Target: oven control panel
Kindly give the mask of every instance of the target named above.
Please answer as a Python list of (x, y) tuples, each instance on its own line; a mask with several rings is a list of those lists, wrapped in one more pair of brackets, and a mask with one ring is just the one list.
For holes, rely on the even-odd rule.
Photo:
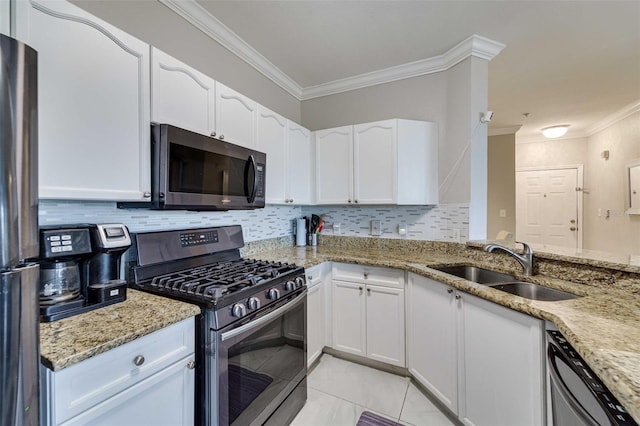
[(214, 243), (219, 243), (218, 230), (210, 230), (208, 231), (199, 232), (181, 233), (180, 238), (181, 246), (184, 247)]

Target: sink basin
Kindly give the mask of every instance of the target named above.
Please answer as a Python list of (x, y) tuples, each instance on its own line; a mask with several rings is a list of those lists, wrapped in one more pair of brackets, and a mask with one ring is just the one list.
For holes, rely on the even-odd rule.
[(515, 282), (510, 282), (490, 285), (490, 287), (529, 299), (541, 301), (556, 301), (573, 299), (580, 297), (580, 296), (535, 284), (526, 282), (517, 281)]
[(439, 271), (472, 281), (473, 282), (481, 284), (488, 284), (510, 282), (512, 282), (516, 279), (510, 275), (474, 266), (463, 265), (461, 266), (453, 266), (433, 268)]

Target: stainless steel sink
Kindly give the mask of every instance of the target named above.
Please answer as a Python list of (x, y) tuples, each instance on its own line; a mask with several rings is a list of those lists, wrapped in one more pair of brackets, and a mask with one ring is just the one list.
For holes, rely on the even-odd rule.
[(543, 301), (557, 301), (577, 298), (581, 297), (574, 294), (527, 282), (515, 281), (513, 282), (503, 283), (490, 285), (492, 288), (510, 293), (515, 295), (534, 300)]
[(478, 267), (466, 265), (459, 266), (437, 267), (433, 269), (462, 278), (466, 279), (473, 282), (481, 284), (491, 284), (495, 283), (512, 282), (516, 278), (510, 275)]

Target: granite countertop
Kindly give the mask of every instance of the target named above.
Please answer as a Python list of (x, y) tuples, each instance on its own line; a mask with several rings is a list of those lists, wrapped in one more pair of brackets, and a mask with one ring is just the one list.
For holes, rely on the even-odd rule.
[(52, 322), (40, 324), (40, 347), (42, 364), (52, 370), (57, 371), (126, 343), (200, 313), (200, 308), (197, 306), (157, 296), (128, 288), (126, 301), (82, 314)]
[[(636, 421), (640, 422), (640, 290), (640, 278), (628, 279), (617, 288), (609, 288), (572, 282), (572, 270), (559, 279), (540, 275), (525, 278), (521, 275), (519, 266), (514, 260), (514, 269), (508, 270), (460, 254), (446, 253), (437, 250), (397, 251), (379, 248), (335, 247), (321, 245), (316, 247), (294, 247), (251, 254), (253, 258), (291, 262), (309, 267), (327, 261), (343, 262), (403, 269), (443, 282), (458, 289), (544, 320), (553, 322)], [(577, 299), (549, 302), (530, 300), (446, 274), (430, 268), (437, 266), (472, 264), (510, 273), (521, 279), (583, 296)], [(580, 274), (578, 267), (575, 273)]]

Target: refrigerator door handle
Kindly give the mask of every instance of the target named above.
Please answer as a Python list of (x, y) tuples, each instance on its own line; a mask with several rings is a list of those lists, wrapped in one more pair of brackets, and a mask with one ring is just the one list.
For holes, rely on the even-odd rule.
[(16, 420), (19, 386), (20, 352), (20, 327), (21, 305), (21, 271), (12, 271), (0, 273), (0, 355), (0, 390), (0, 425), (16, 425)]

